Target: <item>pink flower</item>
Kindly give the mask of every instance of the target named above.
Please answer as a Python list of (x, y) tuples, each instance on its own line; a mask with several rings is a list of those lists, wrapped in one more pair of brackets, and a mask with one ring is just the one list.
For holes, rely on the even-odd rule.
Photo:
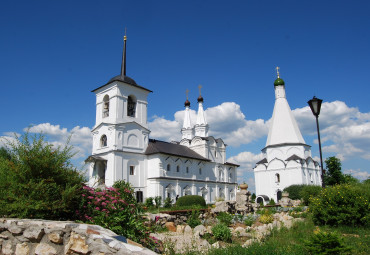
[(99, 211), (101, 209), (98, 207), (94, 208)]
[(88, 199), (93, 199), (94, 197), (93, 196), (89, 196)]
[(88, 202), (88, 204), (91, 204), (91, 202)]
[(82, 197), (85, 197), (85, 194), (82, 194)]
[(112, 203), (117, 203), (117, 200), (113, 200)]
[(102, 206), (106, 206), (106, 203), (104, 202), (102, 202)]

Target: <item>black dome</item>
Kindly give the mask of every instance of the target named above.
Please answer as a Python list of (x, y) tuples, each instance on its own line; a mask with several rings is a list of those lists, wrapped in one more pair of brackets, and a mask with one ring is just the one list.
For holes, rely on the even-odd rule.
[(108, 83), (110, 83), (114, 81), (119, 81), (130, 84), (136, 86), (138, 86), (138, 84), (131, 78), (127, 76), (124, 76), (118, 75), (114, 77), (109, 80)]

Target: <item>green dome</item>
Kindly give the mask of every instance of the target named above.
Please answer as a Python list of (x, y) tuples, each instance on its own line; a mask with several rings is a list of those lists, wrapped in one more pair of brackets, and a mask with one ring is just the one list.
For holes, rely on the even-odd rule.
[(280, 78), (277, 78), (274, 82), (274, 86), (283, 85), (285, 85), (284, 81)]

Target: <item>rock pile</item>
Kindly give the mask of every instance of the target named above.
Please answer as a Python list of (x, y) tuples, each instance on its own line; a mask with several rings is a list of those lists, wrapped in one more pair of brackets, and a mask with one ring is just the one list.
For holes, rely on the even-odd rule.
[(95, 225), (79, 224), (73, 222), (59, 221), (7, 219), (0, 219), (0, 254), (8, 255), (12, 254), (19, 255), (34, 255), (79, 254), (103, 255), (114, 254), (120, 255), (131, 254), (155, 255), (156, 253), (144, 248), (140, 245), (99, 226)]

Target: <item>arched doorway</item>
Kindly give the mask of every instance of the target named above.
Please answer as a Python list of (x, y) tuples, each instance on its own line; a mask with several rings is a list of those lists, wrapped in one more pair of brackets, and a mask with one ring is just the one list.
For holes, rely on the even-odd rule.
[(282, 191), (278, 190), (277, 195), (277, 202), (281, 200), (282, 196)]

